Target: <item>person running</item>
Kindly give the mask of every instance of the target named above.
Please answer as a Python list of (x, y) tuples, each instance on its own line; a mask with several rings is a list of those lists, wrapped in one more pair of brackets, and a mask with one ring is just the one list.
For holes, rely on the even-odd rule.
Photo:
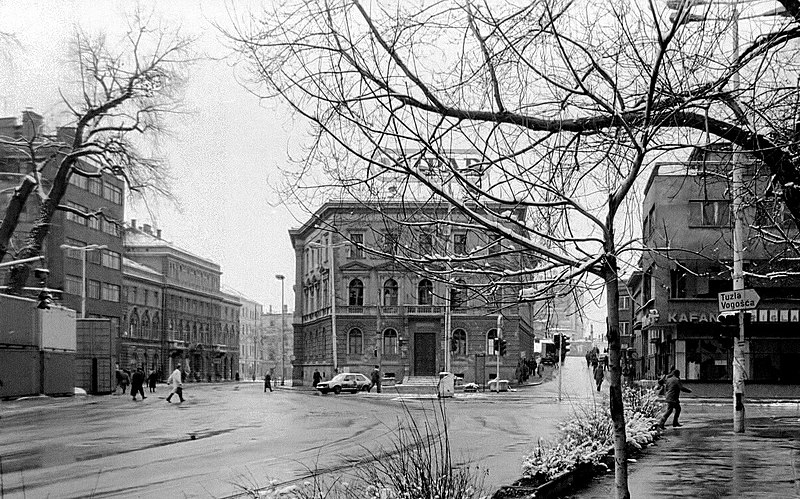
[(146, 399), (146, 396), (144, 395), (143, 386), (145, 379), (145, 377), (141, 367), (137, 367), (136, 371), (132, 374), (131, 389), (131, 394), (134, 401), (136, 400), (137, 393), (141, 393), (142, 400)]
[(681, 392), (691, 393), (691, 390), (683, 386), (679, 376), (681, 371), (675, 369), (670, 376), (667, 377), (664, 382), (666, 409), (659, 422), (659, 428), (663, 430), (667, 419), (674, 412), (673, 422), (672, 427), (679, 427), (683, 426), (679, 422), (679, 417), (681, 413), (681, 407), (679, 399)]
[(181, 403), (185, 401), (182, 395), (182, 385), (183, 367), (182, 365), (178, 365), (168, 378), (167, 383), (172, 386), (172, 390), (165, 400), (169, 403), (171, 403), (171, 399), (173, 395), (177, 394)]

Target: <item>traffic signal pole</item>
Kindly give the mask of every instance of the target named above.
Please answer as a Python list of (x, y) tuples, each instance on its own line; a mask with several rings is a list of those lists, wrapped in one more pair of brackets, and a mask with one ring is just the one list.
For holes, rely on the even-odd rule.
[(499, 395), (500, 391), (500, 344), (500, 340), (502, 332), (502, 315), (498, 313), (497, 322), (497, 346), (496, 357), (497, 361), (496, 366), (496, 379), (495, 377), (496, 385), (496, 390)]

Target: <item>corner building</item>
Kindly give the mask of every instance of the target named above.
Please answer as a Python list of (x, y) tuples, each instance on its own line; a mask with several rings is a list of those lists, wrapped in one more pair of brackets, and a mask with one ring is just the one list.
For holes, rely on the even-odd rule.
[[(733, 343), (738, 337), (738, 326), (722, 325), (718, 319), (718, 292), (732, 290), (732, 236), (733, 218), (730, 195), (731, 154), (729, 149), (714, 146), (694, 150), (687, 162), (657, 164), (647, 185), (643, 206), (643, 238), (646, 246), (655, 250), (643, 253), (641, 268), (629, 281), (637, 304), (633, 342), (640, 356), (638, 368), (645, 378), (654, 378), (672, 366), (678, 368), (686, 380), (728, 384), (732, 381)], [(783, 233), (796, 238), (797, 231), (775, 192), (769, 186), (769, 174), (760, 164), (745, 157), (743, 161), (747, 193), (744, 214), (746, 232), (744, 261), (745, 288), (754, 288), (762, 299), (745, 329), (745, 370), (748, 383), (793, 384), (800, 382), (800, 339), (797, 334), (800, 323), (800, 279), (790, 276), (794, 263), (787, 258), (787, 246), (777, 237), (770, 243), (764, 235)], [(784, 273), (785, 277), (770, 280), (763, 277), (771, 273)]]
[[(385, 202), (372, 208), (355, 201), (332, 201), (325, 203), (302, 227), (289, 231), (296, 257), (293, 382), (308, 385), (316, 369), (328, 379), (336, 372), (360, 372), (368, 376), (376, 364), (384, 375), (401, 382), (413, 377), (433, 377), (446, 368), (446, 355), (450, 356), (450, 370), (468, 382), (484, 383), (495, 376), (497, 358), (493, 349), (493, 339), (497, 336), (498, 315), (502, 315), (502, 336), (507, 342), (507, 354), (501, 358), (500, 378), (512, 380), (523, 359), (533, 356), (535, 338), (530, 304), (521, 304), (516, 300), (521, 286), (512, 283), (497, 287), (491, 296), (474, 290), (481, 285), (479, 273), (450, 272), (446, 278), (416, 273), (389, 256), (395, 251), (413, 250), (422, 253), (465, 254), (477, 247), (485, 247), (486, 265), (517, 269), (524, 264), (521, 253), (504, 252), (501, 242), (482, 232), (434, 227), (410, 227), (408, 223), (459, 216), (446, 208), (423, 203)], [(388, 220), (403, 220), (402, 226), (392, 225)], [(524, 217), (523, 209), (515, 215)]]

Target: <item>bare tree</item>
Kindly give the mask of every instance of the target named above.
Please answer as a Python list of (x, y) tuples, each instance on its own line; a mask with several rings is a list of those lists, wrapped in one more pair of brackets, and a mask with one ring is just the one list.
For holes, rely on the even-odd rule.
[[(510, 274), (536, 288), (533, 298), (549, 296), (563, 284), (599, 278), (605, 290), (611, 375), (610, 406), (614, 426), (617, 497), (628, 497), (625, 424), (622, 400), (618, 299), (620, 268), (634, 263), (639, 237), (636, 185), (653, 161), (666, 157), (680, 160), (683, 149), (721, 140), (749, 151), (769, 168), (785, 206), (800, 220), (800, 178), (794, 138), (785, 133), (793, 122), (797, 85), (790, 73), (797, 68), (797, 50), (781, 50), (797, 36), (796, 20), (754, 27), (738, 58), (732, 55), (726, 36), (730, 20), (710, 15), (696, 27), (684, 26), (691, 4), (676, 1), (677, 14), (671, 22), (666, 7), (656, 0), (619, 2), (548, 0), (500, 5), (474, 2), (394, 5), (348, 0), (291, 3), (239, 23), (227, 32), (252, 67), (263, 96), (282, 99), (313, 126), (314, 138), (299, 168), (287, 172), (287, 191), (302, 205), (339, 193), (373, 206), (398, 197), (448, 206), (430, 224), (479, 230), (494, 234), (509, 250), (535, 256), (537, 265), (500, 269), (486, 268), (481, 247), (464, 255), (428, 252), (405, 256), (430, 272), (443, 267), (445, 272), (478, 271), (501, 286)], [(474, 150), (478, 161), (467, 166), (449, 160), (456, 149)], [(735, 93), (728, 83), (737, 74), (744, 81)], [(789, 13), (800, 15), (797, 2), (783, 1)], [(526, 216), (520, 219), (510, 207), (524, 208)]]
[[(62, 97), (69, 119), (56, 135), (49, 135), (35, 125), (16, 137), (0, 137), (0, 145), (6, 154), (19, 157), (26, 175), (9, 200), (0, 228), (0, 260), (9, 252), (11, 239), (18, 227), (21, 213), (30, 196), (35, 193), (39, 206), (37, 218), (13, 256), (22, 259), (39, 256), (54, 215), (58, 210), (71, 212), (80, 217), (92, 218), (105, 216), (101, 212), (85, 213), (61, 203), (72, 175), (97, 178), (106, 172), (123, 178), (131, 191), (138, 192), (149, 190), (167, 194), (166, 171), (150, 140), (164, 132), (162, 119), (166, 114), (177, 112), (192, 41), (160, 26), (153, 20), (137, 14), (132, 19), (127, 31), (117, 43), (104, 36), (91, 36), (77, 29), (72, 42), (72, 61), (75, 66), (76, 82), (66, 82)], [(20, 289), (26, 283), (29, 266), (20, 265), (12, 268), (11, 290)]]

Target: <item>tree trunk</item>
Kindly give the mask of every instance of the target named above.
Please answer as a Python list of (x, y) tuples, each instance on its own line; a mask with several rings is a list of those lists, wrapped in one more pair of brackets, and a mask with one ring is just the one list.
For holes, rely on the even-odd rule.
[[(619, 332), (619, 287), (616, 258), (612, 256), (608, 256), (605, 265), (605, 278), (607, 301), (607, 333), (610, 375), (610, 410), (614, 431), (615, 481), (616, 498), (621, 499), (629, 499), (627, 459), (626, 450), (626, 434), (624, 410), (622, 394), (620, 357), (621, 342)], [(610, 251), (606, 255), (613, 255)]]
[(6, 255), (10, 244), (11, 238), (18, 224), (20, 216), (23, 210), (29, 196), (33, 191), (37, 184), (36, 180), (31, 176), (26, 176), (20, 185), (15, 189), (14, 193), (7, 206), (5, 214), (0, 227), (0, 262)]

